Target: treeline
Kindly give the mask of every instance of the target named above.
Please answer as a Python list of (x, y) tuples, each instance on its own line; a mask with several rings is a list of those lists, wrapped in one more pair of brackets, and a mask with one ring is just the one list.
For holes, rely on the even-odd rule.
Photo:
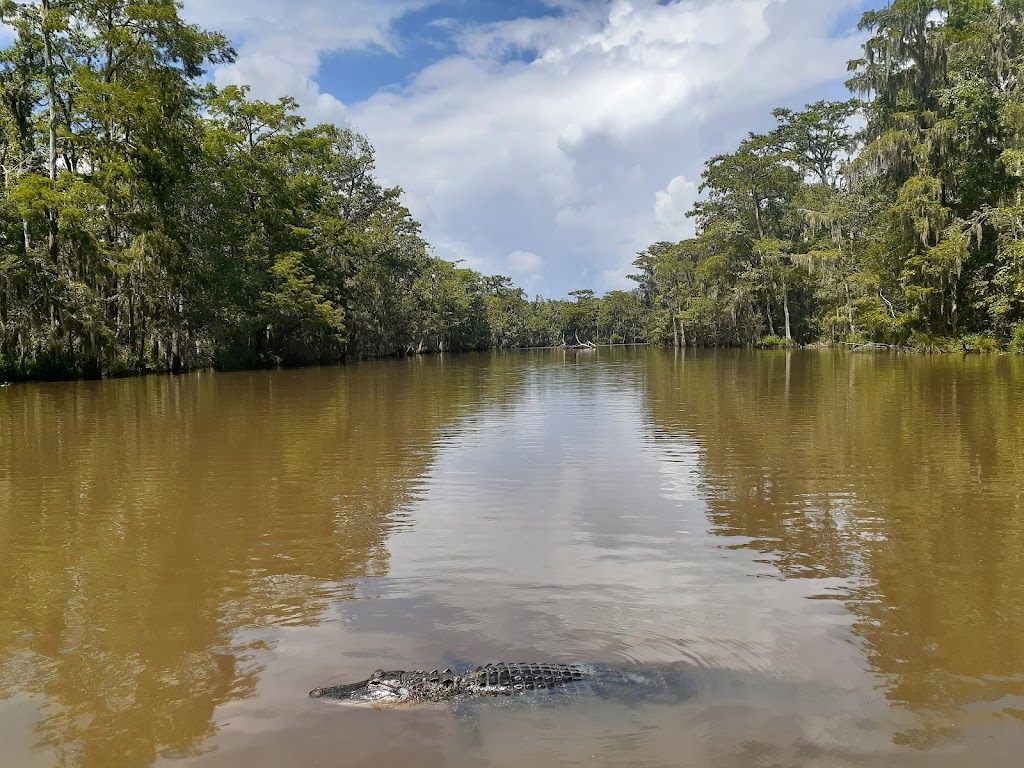
[(637, 296), (622, 291), (600, 299), (585, 290), (569, 301), (530, 300), (507, 278), (486, 276), (433, 257), (397, 188), (384, 188), (374, 177), (374, 151), (364, 136), (332, 125), (307, 126), (291, 98), (272, 103), (250, 99), (245, 88), (216, 89), (202, 81), (206, 67), (233, 60), (235, 53), (225, 38), (182, 21), (176, 0), (0, 0), (0, 13), (17, 37), (0, 55), (0, 378), (57, 378), (124, 374), (144, 371), (265, 366), (428, 351), (559, 344), (581, 335), (589, 340), (634, 341), (647, 332)]
[(1010, 349), (1024, 351), (1024, 0), (895, 0), (886, 9), (865, 13), (859, 27), (870, 34), (861, 59), (850, 62), (849, 87), (857, 100), (815, 103), (802, 111), (774, 110), (777, 127), (765, 134), (750, 134), (734, 152), (711, 158), (703, 168), (702, 199), (693, 209), (698, 235), (681, 243), (656, 243), (638, 257), (636, 279), (651, 318), (650, 338), (680, 345), (774, 345), (815, 342), (875, 342), (931, 349)]
[(530, 299), (506, 277), (485, 275), (433, 257), (397, 188), (385, 188), (374, 176), (374, 151), (365, 136), (334, 125), (307, 126), (290, 98), (271, 103), (250, 99), (245, 88), (216, 89), (204, 81), (205, 69), (236, 56), (227, 39), (182, 21), (176, 0), (0, 0), (0, 16), (17, 33), (0, 60), (0, 378), (77, 377), (205, 367), (253, 367), (427, 351), (641, 341), (707, 346), (877, 342), (933, 348), (1024, 348), (1024, 0), (899, 0), (864, 15), (860, 28), (871, 34), (861, 59), (850, 63), (854, 99), (774, 112), (777, 126), (706, 162), (693, 240), (654, 244), (637, 257), (633, 291), (575, 291), (567, 300)]
[(4, 172), (0, 206), (0, 368), (8, 377), (83, 376), (208, 366), (235, 367), (341, 359), (344, 354), (389, 354), (425, 344), (439, 348), (476, 329), (441, 326), (458, 307), (446, 306), (448, 285), (466, 280), (465, 272), (432, 258), (397, 190), (374, 180), (374, 153), (364, 136), (330, 125), (306, 126), (291, 98), (272, 103), (250, 100), (243, 88), (215, 89), (201, 83), (205, 66), (234, 59), (227, 39), (183, 22), (175, 0), (45, 0), (1, 4), (4, 21), (16, 30), (16, 41), (0, 54), (0, 163)]

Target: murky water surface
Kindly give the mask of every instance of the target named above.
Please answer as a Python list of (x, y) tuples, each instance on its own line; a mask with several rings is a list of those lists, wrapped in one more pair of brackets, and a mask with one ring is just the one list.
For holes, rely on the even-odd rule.
[[(348, 368), (10, 387), (0, 393), (0, 765), (13, 768), (157, 766), (633, 766), (1019, 766), (1024, 726), (1024, 362), (1018, 359), (796, 353), (688, 352), (637, 350), (468, 356), (361, 364)], [(361, 679), (377, 667), (402, 669), (501, 659), (689, 665), (703, 683), (692, 698), (674, 703), (582, 697), (543, 706), (508, 700), (454, 711), (445, 705), (384, 711), (344, 708), (306, 698), (312, 686)]]

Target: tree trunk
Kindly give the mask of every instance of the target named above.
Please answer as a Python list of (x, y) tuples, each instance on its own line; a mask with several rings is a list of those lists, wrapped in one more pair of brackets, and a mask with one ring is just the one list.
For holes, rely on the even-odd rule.
[(764, 240), (764, 233), (760, 209), (760, 199), (754, 194), (754, 208), (756, 225), (759, 238)]
[[(42, 12), (41, 21), (47, 97), (49, 102), (47, 123), (49, 137), (48, 160), (48, 169), (51, 188), (56, 190), (57, 164), (57, 99), (51, 33), (49, 28), (50, 12), (50, 0), (42, 0), (41, 5)], [(47, 206), (46, 214), (48, 225), (48, 253), (52, 261), (58, 262), (58, 213)]]
[(957, 278), (952, 281), (951, 290), (951, 317), (952, 331), (954, 336), (958, 336), (958, 307), (957, 296), (959, 279)]
[(845, 282), (846, 305), (850, 334), (854, 333), (854, 319), (852, 305), (852, 301), (850, 293), (849, 283)]

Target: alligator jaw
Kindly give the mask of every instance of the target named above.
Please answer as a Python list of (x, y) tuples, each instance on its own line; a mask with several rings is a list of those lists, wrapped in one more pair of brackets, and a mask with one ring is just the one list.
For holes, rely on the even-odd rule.
[(371, 686), (371, 680), (369, 679), (357, 683), (326, 687), (315, 688), (308, 693), (311, 698), (327, 700), (341, 704), (354, 705), (379, 705), (396, 704), (401, 702), (405, 699), (398, 693), (385, 686), (377, 685)]

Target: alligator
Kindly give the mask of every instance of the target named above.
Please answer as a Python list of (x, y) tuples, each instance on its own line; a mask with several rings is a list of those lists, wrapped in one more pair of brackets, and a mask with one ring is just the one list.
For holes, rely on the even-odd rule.
[(356, 683), (316, 688), (309, 692), (311, 697), (350, 704), (365, 704), (377, 706), (405, 703), (441, 702), (472, 697), (509, 696), (532, 693), (568, 693), (587, 692), (600, 693), (611, 687), (618, 689), (624, 687), (662, 691), (672, 688), (677, 694), (690, 695), (692, 688), (682, 676), (654, 670), (617, 668), (591, 664), (502, 662), (479, 667), (463, 673), (455, 673), (451, 669), (428, 671), (376, 671), (367, 679)]

